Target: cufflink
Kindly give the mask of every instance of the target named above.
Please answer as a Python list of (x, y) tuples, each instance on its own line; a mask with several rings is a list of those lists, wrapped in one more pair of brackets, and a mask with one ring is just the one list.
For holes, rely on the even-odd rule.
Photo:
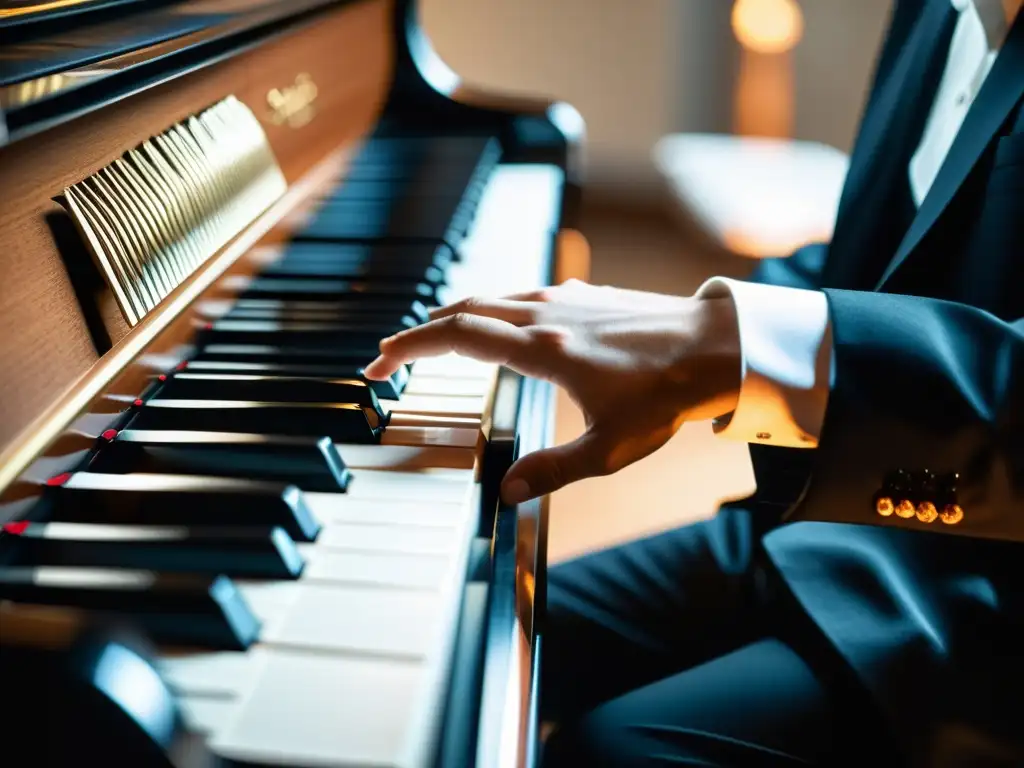
[(941, 514), (940, 518), (943, 523), (949, 525), (955, 525), (961, 522), (964, 517), (964, 512), (961, 506), (955, 503), (945, 505)]
[(912, 501), (908, 499), (902, 499), (896, 504), (894, 512), (897, 516), (904, 519), (909, 519), (915, 517), (915, 507)]
[(929, 501), (924, 501), (917, 505), (916, 513), (917, 519), (923, 523), (929, 524), (935, 521), (939, 514), (935, 504)]

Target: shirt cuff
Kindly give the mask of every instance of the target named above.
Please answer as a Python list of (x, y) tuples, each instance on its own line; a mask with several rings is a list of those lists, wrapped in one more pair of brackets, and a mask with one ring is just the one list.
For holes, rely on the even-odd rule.
[(714, 422), (714, 431), (723, 437), (754, 443), (800, 448), (813, 448), (817, 445), (834, 376), (831, 326), (826, 295), (818, 291), (751, 283), (716, 276), (705, 282), (696, 293), (697, 298), (732, 297), (737, 312), (742, 360), (742, 379), (736, 410)]

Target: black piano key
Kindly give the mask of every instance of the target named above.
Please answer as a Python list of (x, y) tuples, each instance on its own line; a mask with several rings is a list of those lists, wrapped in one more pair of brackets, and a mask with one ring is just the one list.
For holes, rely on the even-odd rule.
[(231, 307), (230, 312), (264, 312), (271, 316), (288, 316), (292, 314), (313, 315), (327, 319), (341, 319), (364, 316), (368, 318), (387, 317), (400, 319), (407, 315), (423, 323), (429, 319), (429, 309), (420, 301), (409, 302), (401, 299), (382, 299), (369, 306), (363, 300), (332, 300), (314, 301), (244, 298), (238, 299)]
[(386, 262), (354, 264), (343, 262), (334, 263), (321, 261), (289, 259), (262, 267), (259, 275), (265, 279), (317, 279), (378, 282), (382, 281), (419, 282), (435, 285), (443, 285), (446, 281), (446, 272), (433, 264), (427, 265), (400, 262), (394, 263)]
[(314, 436), (326, 436), (335, 441), (371, 444), (378, 443), (386, 421), (386, 414), (365, 407), (347, 403), (302, 403), (263, 401), (172, 399), (155, 398), (147, 401), (136, 401), (137, 415), (129, 422), (132, 429), (174, 429), (190, 431), (217, 431)]
[[(407, 212), (380, 210), (364, 207), (333, 206), (322, 208), (313, 219), (294, 234), (296, 240), (410, 242), (444, 243), (457, 250), (467, 229), (455, 220), (455, 211), (425, 211), (422, 216), (416, 214), (417, 208)], [(426, 218), (426, 213), (434, 213), (434, 220)]]
[(337, 362), (328, 359), (284, 354), (278, 355), (268, 351), (234, 354), (219, 347), (209, 347), (198, 354), (196, 358), (179, 365), (179, 371), (202, 373), (217, 373), (251, 375), (270, 377), (320, 377), (336, 379), (352, 379), (362, 381), (380, 398), (393, 400), (399, 398), (409, 379), (409, 369), (403, 366), (386, 381), (366, 380), (361, 373), (366, 363), (341, 360)]
[(268, 320), (230, 319), (211, 321), (197, 334), (195, 344), (202, 346), (222, 344), (264, 345), (297, 348), (313, 347), (341, 356), (351, 349), (364, 350), (378, 345), (382, 339), (418, 324), (411, 318), (385, 325), (309, 321), (295, 322)]
[(0, 599), (22, 604), (69, 607), (132, 622), (157, 643), (229, 650), (246, 650), (258, 637), (260, 624), (232, 581), (224, 576), (170, 576), (141, 571), (52, 567), (0, 567)]
[(307, 506), (299, 488), (290, 484), (265, 480), (140, 473), (116, 474), (77, 472), (59, 475), (47, 481), (51, 519), (60, 522), (103, 523), (113, 524), (283, 528), (295, 541), (315, 541), (321, 526)]
[(279, 309), (251, 307), (232, 308), (224, 313), (212, 316), (218, 319), (231, 320), (254, 320), (268, 322), (293, 323), (344, 323), (380, 327), (392, 326), (411, 327), (424, 322), (410, 314), (400, 315), (393, 313), (380, 313), (372, 311), (360, 312), (334, 313), (290, 307)]
[(305, 491), (344, 492), (352, 476), (331, 440), (325, 437), (292, 437), (238, 433), (162, 430), (126, 430), (103, 435), (108, 440), (89, 465), (89, 471), (96, 472), (208, 475), (222, 477), (256, 478), (295, 485)]
[(376, 311), (380, 311), (380, 300), (399, 300), (410, 306), (415, 302), (436, 305), (440, 300), (437, 287), (429, 283), (408, 281), (385, 281), (379, 282), (321, 279), (289, 279), (256, 277), (248, 281), (240, 293), (240, 298), (257, 299), (274, 299), (288, 301), (321, 301), (342, 300), (355, 304), (369, 305)]
[(447, 268), (453, 261), (451, 249), (444, 245), (428, 244), (358, 243), (335, 243), (311, 241), (297, 241), (289, 244), (273, 263), (301, 262), (306, 263), (328, 263), (354, 265), (393, 264), (415, 264), (425, 267), (432, 266), (442, 269)]
[[(361, 180), (346, 179), (339, 187), (323, 196), (324, 203), (336, 201), (374, 201), (412, 198), (417, 199), (441, 197), (450, 199), (455, 205), (465, 200), (465, 187), (460, 184), (451, 184), (428, 193), (422, 186), (414, 184), (410, 178), (385, 178), (371, 179), (365, 178)], [(363, 170), (364, 176), (370, 166), (365, 166)]]
[(320, 403), (349, 403), (372, 409), (376, 412), (383, 412), (375, 393), (365, 382), (357, 379), (337, 379), (314, 377), (275, 377), (246, 374), (197, 373), (185, 371), (170, 375), (158, 393), (160, 398), (205, 399), (224, 400), (233, 399), (263, 401)]
[(96, 567), (159, 571), (169, 573), (224, 575), (237, 578), (298, 579), (305, 564), (293, 541), (282, 528), (229, 528), (100, 525), (77, 523), (38, 523), (16, 522), (5, 525), (3, 529), (11, 538), (13, 565)]

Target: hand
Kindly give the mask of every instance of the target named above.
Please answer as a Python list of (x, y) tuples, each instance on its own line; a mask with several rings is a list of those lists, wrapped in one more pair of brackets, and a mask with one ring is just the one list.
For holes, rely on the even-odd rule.
[(616, 471), (652, 453), (666, 443), (685, 421), (715, 418), (735, 410), (741, 375), (738, 325), (731, 298), (700, 299), (676, 297), (568, 281), (559, 287), (496, 299), (472, 298), (432, 312), (430, 321), (381, 341), (381, 355), (365, 369), (367, 378), (383, 379), (414, 359), (452, 353), (502, 365), (525, 375), (561, 385), (584, 412), (586, 432), (574, 441), (521, 457), (509, 470), (502, 484), (502, 498), (510, 505), (543, 495), (579, 480)]

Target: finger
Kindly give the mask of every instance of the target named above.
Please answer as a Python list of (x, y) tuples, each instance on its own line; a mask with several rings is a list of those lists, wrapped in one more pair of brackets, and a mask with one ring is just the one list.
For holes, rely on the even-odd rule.
[(543, 338), (497, 319), (458, 314), (427, 323), (399, 333), (381, 342), (381, 355), (365, 369), (365, 375), (372, 379), (384, 378), (392, 374), (402, 365), (424, 357), (433, 357), (453, 353), (479, 360), (509, 367), (525, 375), (551, 380), (562, 367), (562, 362), (554, 352), (556, 346), (537, 342)]
[(537, 311), (540, 307), (539, 302), (524, 302), (505, 299), (489, 299), (469, 298), (444, 307), (434, 309), (430, 311), (430, 319), (435, 320), (458, 314), (467, 314), (501, 320), (510, 324), (520, 326), (532, 324), (536, 321)]
[(516, 504), (554, 492), (571, 483), (591, 477), (607, 474), (611, 469), (609, 461), (611, 445), (600, 433), (589, 431), (578, 438), (565, 444), (526, 455), (513, 464), (506, 474), (501, 487), (501, 497), (506, 504)]

